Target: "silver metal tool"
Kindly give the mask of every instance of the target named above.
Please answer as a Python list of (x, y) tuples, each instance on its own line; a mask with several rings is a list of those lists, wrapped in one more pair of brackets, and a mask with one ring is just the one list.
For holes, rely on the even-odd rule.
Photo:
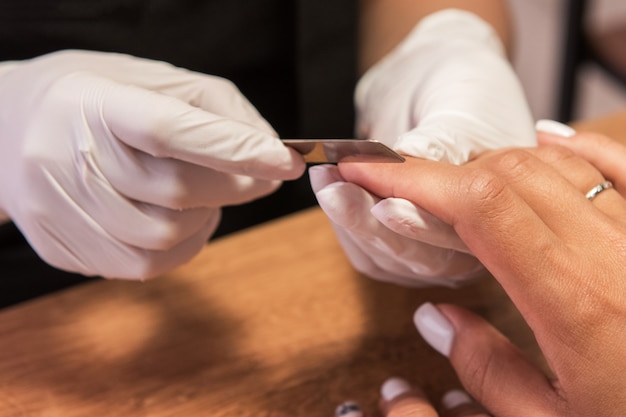
[(307, 163), (327, 163), (350, 162), (374, 162), (397, 163), (404, 162), (405, 158), (381, 142), (373, 140), (347, 139), (282, 139), (283, 143), (301, 153)]

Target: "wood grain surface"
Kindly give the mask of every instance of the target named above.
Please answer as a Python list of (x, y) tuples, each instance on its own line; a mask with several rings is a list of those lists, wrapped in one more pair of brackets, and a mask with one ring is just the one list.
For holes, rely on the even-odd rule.
[[(450, 302), (466, 306), (488, 319), (540, 365), (544, 365), (532, 335), (498, 284), (489, 276), (461, 289), (430, 288), (409, 289), (374, 281), (355, 272), (349, 264), (324, 214), (317, 207), (210, 243), (191, 263), (149, 282), (98, 281), (49, 296), (0, 312), (0, 416), (99, 416), (166, 416), (259, 417), (332, 416), (336, 405), (350, 398), (375, 411), (380, 384), (389, 376), (401, 376), (424, 387), (427, 394), (437, 399), (447, 390), (459, 386), (448, 363), (422, 341), (412, 325), (412, 313), (423, 301)], [(626, 140), (626, 113), (578, 125), (580, 129), (602, 131)]]

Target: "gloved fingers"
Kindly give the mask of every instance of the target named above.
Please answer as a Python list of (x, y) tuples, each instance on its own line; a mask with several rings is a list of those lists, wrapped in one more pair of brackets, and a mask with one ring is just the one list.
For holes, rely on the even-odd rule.
[[(149, 250), (134, 248), (128, 249), (122, 248), (121, 255), (126, 255), (129, 264), (133, 264), (135, 267), (127, 268), (118, 267), (119, 272), (113, 271), (105, 276), (107, 277), (136, 280), (144, 280), (158, 276), (186, 263), (198, 254), (202, 248), (206, 246), (208, 240), (218, 227), (221, 215), (219, 209), (213, 209), (213, 213), (202, 227), (198, 228), (196, 233), (183, 241), (165, 251), (155, 250)], [(105, 267), (111, 268), (110, 264)]]
[[(486, 148), (500, 147), (504, 144), (511, 146), (531, 146), (536, 143), (532, 120), (519, 82), (506, 61), (485, 55), (485, 51), (476, 50), (471, 52), (474, 56), (467, 58), (462, 45), (457, 45), (452, 53), (457, 55), (451, 58), (448, 51), (439, 51), (429, 58), (428, 69), (422, 65), (421, 77), (415, 74), (416, 64), (413, 57), (406, 57), (397, 63), (393, 71), (393, 77), (380, 83), (391, 91), (387, 94), (370, 98), (375, 104), (364, 103), (359, 111), (361, 130), (368, 133), (368, 137), (381, 140), (400, 152), (413, 156), (446, 161), (457, 164), (467, 161), (460, 157), (473, 149), (469, 145), (475, 141), (479, 144), (484, 143)], [(475, 63), (481, 70), (470, 70), (459, 75), (459, 66)], [(494, 77), (484, 68), (497, 72), (498, 76)], [(461, 146), (458, 150), (449, 147), (450, 143)], [(405, 113), (399, 113), (397, 109), (404, 109)]]
[[(71, 183), (60, 183), (56, 180), (63, 175), (56, 167), (48, 168), (38, 180), (31, 183), (32, 190), (47, 200), (46, 207), (54, 207), (56, 213), (63, 213), (64, 219), (68, 219), (80, 217), (84, 218), (84, 223), (101, 229), (108, 239), (113, 239), (127, 245), (150, 250), (167, 250), (193, 235), (213, 216), (217, 214), (216, 209), (198, 208), (183, 210), (173, 210), (132, 200), (122, 195), (111, 186), (89, 159), (85, 159), (80, 168), (81, 175), (71, 179)], [(40, 217), (39, 212), (23, 206), (22, 213), (30, 213), (25, 217), (36, 219)], [(34, 204), (41, 200), (35, 200)]]
[[(405, 237), (423, 242), (431, 245), (466, 253), (471, 253), (465, 244), (458, 236), (451, 226), (407, 200), (398, 198), (386, 198), (379, 201), (373, 205), (370, 211), (378, 221), (393, 231)], [(336, 165), (317, 165), (309, 168), (309, 175), (313, 190), (315, 194), (331, 184), (338, 184), (346, 182)], [(369, 204), (370, 197), (364, 194), (363, 204)]]
[(359, 135), (381, 140), (400, 152), (412, 156), (445, 161), (457, 164), (463, 163), (483, 149), (507, 146), (533, 146), (536, 142), (532, 119), (521, 84), (513, 69), (500, 49), (492, 47), (499, 41), (489, 26), (469, 14), (447, 11), (432, 17), (440, 22), (436, 24), (421, 22), (399, 47), (366, 73), (357, 85), (356, 95)]
[(64, 50), (51, 53), (31, 60), (34, 65), (46, 66), (47, 71), (56, 71), (58, 76), (78, 72), (85, 72), (100, 76), (126, 85), (130, 85), (176, 98), (191, 105), (221, 116), (249, 124), (270, 134), (275, 135), (274, 131), (253, 106), (241, 93), (233, 83), (221, 77), (199, 73), (175, 66), (166, 62), (146, 59), (120, 53), (108, 53), (78, 50)]
[(397, 152), (408, 155), (460, 165), (491, 149), (501, 148), (507, 146), (529, 147), (537, 144), (526, 136), (510, 132), (506, 126), (497, 126), (473, 115), (452, 111), (434, 112), (424, 117), (416, 128), (407, 131), (399, 136), (393, 147)]
[[(113, 238), (88, 216), (81, 215), (73, 216), (70, 223), (51, 219), (44, 219), (27, 225), (28, 235), (33, 239), (31, 243), (40, 256), (48, 263), (58, 268), (90, 276), (98, 275), (107, 278), (142, 280), (157, 276), (185, 263), (195, 256), (204, 246), (219, 224), (220, 216), (220, 209), (215, 209), (205, 224), (199, 226), (196, 232), (181, 242), (165, 251), (148, 249), (129, 245)], [(80, 240), (73, 234), (76, 230), (80, 231)]]
[(243, 175), (228, 174), (176, 159), (168, 158), (157, 158), (132, 148), (112, 138), (98, 144), (98, 151), (93, 153), (93, 157), (102, 174), (118, 192), (131, 199), (173, 209), (184, 209), (198, 207), (217, 207), (244, 203), (269, 194), (280, 186), (281, 181), (263, 180)]
[(182, 210), (174, 210), (148, 204), (143, 204), (130, 201), (121, 196), (113, 199), (110, 194), (104, 200), (85, 208), (90, 211), (85, 214), (95, 222), (109, 235), (114, 239), (128, 245), (150, 250), (166, 251), (193, 235), (209, 221), (211, 217), (216, 215), (216, 208), (198, 208)]
[(356, 241), (342, 228), (330, 222), (340, 243), (351, 263), (356, 270), (370, 278), (375, 279), (379, 281), (396, 284), (401, 286), (418, 288), (431, 285), (430, 281), (424, 282), (410, 272), (405, 272), (406, 275), (400, 275), (384, 269), (375, 262), (370, 255), (363, 251)]
[(370, 209), (381, 200), (355, 184), (344, 182), (336, 182), (329, 185), (320, 190), (315, 193), (318, 203), (329, 218), (338, 225), (344, 228), (352, 230), (361, 230), (382, 229), (380, 222), (371, 215)]
[(361, 252), (367, 254), (373, 264), (394, 276), (405, 277), (420, 281), (422, 285), (443, 285), (453, 287), (478, 277), (484, 270), (482, 264), (473, 256), (448, 249), (436, 248), (417, 241), (400, 241), (393, 239), (389, 240), (383, 239), (375, 240), (364, 238), (362, 234), (344, 229), (344, 233), (350, 237), (355, 246), (359, 248)]
[(380, 199), (354, 184), (345, 182), (337, 167), (332, 165), (321, 165), (309, 168), (310, 179), (318, 202), (329, 218), (344, 249), (357, 270), (375, 279), (407, 286), (444, 285), (455, 286), (484, 272), (484, 268), (476, 258), (458, 251), (436, 247), (422, 243), (410, 237), (403, 236), (388, 228), (371, 215), (371, 209), (380, 203)]
[(375, 218), (387, 227), (397, 233), (408, 238), (417, 240), (430, 245), (453, 250), (465, 253), (471, 253), (471, 252), (452, 227), (416, 205), (405, 199), (399, 198), (387, 198), (382, 200), (373, 207), (371, 211)]
[(337, 165), (327, 164), (321, 165), (314, 165), (309, 168), (309, 176), (312, 188), (315, 194), (316, 193), (327, 186), (334, 183), (339, 182), (345, 182), (345, 181), (339, 172)]
[[(389, 272), (392, 276), (410, 277), (434, 284), (444, 285), (473, 277), (482, 269), (479, 262), (472, 256), (452, 250), (434, 247), (400, 235), (389, 229), (373, 217), (369, 210), (378, 202), (377, 198), (355, 184), (340, 182), (335, 182), (318, 191), (316, 197), (320, 206), (344, 237), (342, 243), (347, 243), (346, 239), (350, 239), (352, 248), (357, 247), (359, 252), (366, 254), (369, 258), (368, 262), (376, 264), (378, 269)], [(373, 270), (370, 263), (369, 269), (360, 269), (367, 274), (371, 274)], [(355, 259), (359, 264), (364, 265), (363, 260)]]
[[(109, 130), (115, 138), (134, 148), (159, 158), (173, 158), (231, 174), (245, 175), (267, 180), (283, 180), (294, 179), (302, 175), (305, 165), (302, 156), (272, 135), (244, 123), (201, 110), (175, 98), (138, 88), (118, 84), (85, 74), (70, 82), (77, 84), (82, 93), (86, 122), (96, 138), (106, 137)], [(86, 147), (92, 146), (87, 142)]]
[(165, 86), (160, 86), (158, 91), (177, 98), (191, 105), (226, 118), (248, 124), (273, 136), (278, 136), (275, 131), (252, 104), (230, 80), (220, 77), (196, 73), (172, 67), (172, 84)]
[(236, 86), (233, 82), (222, 77), (204, 74), (176, 67), (164, 62), (144, 60), (130, 57), (132, 61), (123, 76), (125, 81), (131, 81), (133, 85), (174, 97), (193, 106), (226, 118), (246, 123), (271, 135), (277, 136), (274, 130)]

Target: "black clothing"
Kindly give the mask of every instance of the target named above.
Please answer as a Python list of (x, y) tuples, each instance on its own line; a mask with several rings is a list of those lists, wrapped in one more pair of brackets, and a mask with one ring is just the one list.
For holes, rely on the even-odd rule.
[[(135, 56), (165, 61), (191, 70), (225, 77), (233, 81), (283, 138), (352, 137), (354, 120), (352, 94), (356, 78), (356, 0), (256, 0), (151, 0), (10, 0), (0, 3), (0, 61), (30, 58), (61, 49), (81, 49), (127, 53)], [(0, 280), (0, 307), (82, 281), (82, 277), (53, 269), (40, 261), (13, 225), (0, 226), (0, 266), (3, 276)], [(286, 182), (277, 193), (249, 204), (226, 208), (216, 237), (314, 205), (316, 201), (306, 176), (298, 180)]]

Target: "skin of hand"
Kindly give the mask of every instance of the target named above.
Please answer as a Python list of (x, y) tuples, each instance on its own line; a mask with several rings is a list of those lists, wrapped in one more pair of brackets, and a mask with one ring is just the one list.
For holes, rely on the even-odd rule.
[(490, 24), (498, 34), (509, 55), (512, 49), (513, 38), (510, 25), (510, 15), (507, 3), (501, 0), (481, 0), (469, 2), (461, 0), (359, 0), (359, 70), (362, 74), (370, 67), (390, 51), (405, 38), (418, 21), (430, 14), (443, 9), (452, 8), (472, 12)]
[(395, 377), (387, 380), (381, 387), (381, 399), (379, 405), (383, 414), (388, 417), (408, 417), (412, 416), (419, 417), (489, 417), (485, 409), (468, 396), (467, 393), (461, 390), (452, 390), (448, 392), (442, 397), (440, 406), (436, 407), (429, 401), (423, 391), (419, 388), (413, 387), (406, 381), (400, 378)]
[[(469, 311), (450, 305), (430, 306), (430, 311), (448, 324), (451, 334), (449, 344), (435, 347), (449, 358), (466, 390), (493, 415), (498, 417), (545, 416), (623, 416), (626, 412), (626, 283), (623, 276), (626, 259), (626, 147), (602, 135), (581, 133), (568, 138), (540, 132), (539, 147), (491, 151), (462, 166), (411, 158), (404, 164), (340, 164), (342, 177), (382, 197), (399, 197), (408, 199), (454, 227), (460, 237), (501, 284), (532, 329), (550, 368), (552, 375), (546, 375), (524, 357), (522, 353), (486, 321)], [(584, 196), (590, 189), (605, 180), (611, 180), (615, 187), (602, 192), (591, 201)], [(387, 416), (431, 416), (435, 413), (395, 412), (393, 406), (385, 409)]]

